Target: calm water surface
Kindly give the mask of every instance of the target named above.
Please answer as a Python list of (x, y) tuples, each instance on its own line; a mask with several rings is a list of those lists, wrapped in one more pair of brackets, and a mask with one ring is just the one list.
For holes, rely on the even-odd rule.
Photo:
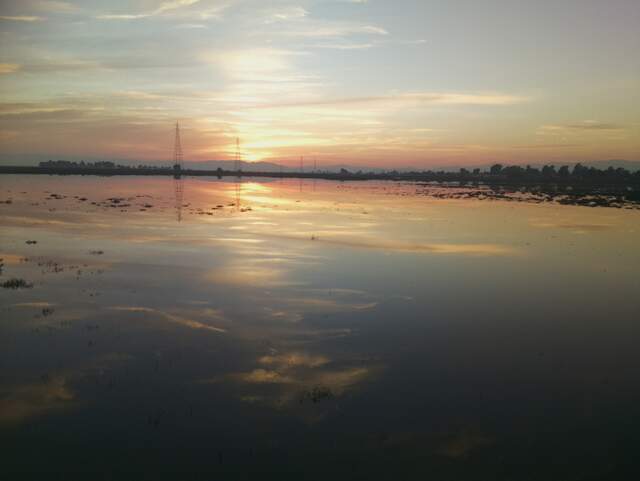
[(637, 447), (640, 443), (640, 349), (640, 211), (476, 200), (442, 200), (416, 194), (416, 186), (408, 184), (245, 180), (241, 183), (208, 179), (1, 176), (0, 209), (1, 282), (22, 277), (34, 287), (0, 290), (0, 475), (5, 479), (217, 479), (598, 480), (637, 479)]

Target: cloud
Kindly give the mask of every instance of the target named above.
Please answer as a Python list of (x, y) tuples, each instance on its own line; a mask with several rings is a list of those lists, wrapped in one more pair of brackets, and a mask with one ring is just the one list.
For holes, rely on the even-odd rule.
[(283, 29), (273, 33), (280, 36), (293, 37), (316, 38), (345, 37), (361, 34), (376, 35), (388, 35), (388, 31), (381, 27), (370, 25), (336, 22), (327, 22), (309, 21), (293, 27), (294, 28)]
[(28, 22), (43, 21), (44, 19), (43, 17), (35, 16), (31, 16), (19, 15), (17, 16), (0, 16), (0, 20), (15, 21), (24, 22)]
[(427, 41), (423, 39), (415, 40), (396, 40), (389, 38), (390, 39), (385, 39), (368, 42), (361, 42), (357, 43), (353, 42), (349, 43), (345, 42), (321, 43), (309, 46), (312, 48), (328, 49), (347, 50), (361, 50), (381, 46), (410, 46), (423, 45), (427, 43)]
[(55, 13), (71, 13), (79, 11), (79, 7), (68, 2), (61, 1), (47, 0), (42, 0), (35, 3), (34, 6), (36, 9), (48, 12)]
[(154, 12), (154, 14), (161, 14), (165, 12), (178, 9), (184, 7), (192, 5), (201, 1), (199, 0), (173, 0), (167, 1), (162, 3)]
[(133, 20), (159, 16), (166, 16), (170, 15), (174, 16), (191, 17), (203, 20), (219, 17), (222, 11), (229, 7), (229, 2), (218, 3), (203, 9), (190, 9), (190, 7), (201, 4), (201, 0), (173, 0), (163, 2), (156, 9), (137, 13), (108, 13), (97, 15), (96, 18), (103, 20)]
[(618, 124), (602, 122), (594, 120), (582, 120), (584, 121), (566, 124), (550, 124), (541, 126), (538, 130), (538, 134), (542, 135), (547, 134), (558, 134), (575, 133), (583, 131), (613, 131), (624, 130), (625, 126)]
[(21, 66), (17, 64), (9, 63), (0, 63), (0, 74), (7, 74), (15, 72), (19, 70)]
[(229, 52), (222, 56), (222, 62), (225, 69), (235, 75), (238, 74), (242, 76), (248, 73), (260, 72), (271, 72), (284, 70), (289, 67), (287, 57), (295, 54), (294, 52), (269, 48), (260, 48), (256, 49), (252, 49)]
[(363, 43), (357, 44), (353, 43), (349, 44), (341, 43), (343, 44), (320, 44), (314, 45), (314, 48), (330, 49), (345, 50), (357, 50), (368, 49), (374, 47), (374, 43)]
[(194, 23), (184, 23), (182, 24), (177, 25), (173, 28), (182, 29), (197, 29), (206, 28), (206, 25), (202, 24)]
[(265, 19), (265, 23), (271, 23), (294, 20), (303, 18), (308, 16), (308, 11), (302, 7), (296, 6), (291, 6), (283, 9), (273, 10), (267, 13), (267, 18)]
[(305, 107), (328, 106), (362, 105), (366, 104), (389, 105), (395, 104), (410, 105), (430, 104), (453, 105), (472, 105), (501, 106), (522, 103), (528, 101), (528, 97), (495, 93), (467, 93), (409, 92), (379, 96), (359, 97), (352, 97), (337, 99), (318, 100), (314, 101), (293, 103), (285, 103), (277, 105), (270, 105), (266, 107)]

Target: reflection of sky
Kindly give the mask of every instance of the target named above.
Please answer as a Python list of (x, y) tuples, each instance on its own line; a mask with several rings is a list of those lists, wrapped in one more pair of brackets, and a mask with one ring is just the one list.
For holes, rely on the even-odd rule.
[[(281, 449), (311, 449), (315, 442), (332, 439), (344, 450), (400, 449), (431, 454), (436, 459), (460, 459), (497, 448), (518, 458), (502, 444), (516, 434), (514, 423), (529, 437), (540, 434), (526, 416), (540, 415), (555, 435), (564, 436), (587, 419), (617, 426), (611, 405), (630, 402), (638, 394), (634, 376), (640, 360), (635, 351), (639, 255), (637, 211), (485, 201), (437, 200), (406, 195), (412, 186), (318, 182), (300, 187), (297, 181), (243, 182), (239, 190), (241, 209), (236, 208), (236, 185), (211, 179), (185, 179), (182, 221), (176, 222), (172, 179), (6, 177), (0, 197), (13, 203), (0, 205), (2, 280), (20, 276), (35, 284), (31, 290), (1, 290), (0, 383), (0, 424), (16, 447), (25, 446), (24, 429), (40, 426), (40, 436), (30, 446), (52, 439), (64, 423), (85, 423), (86, 432), (74, 430), (75, 450), (90, 436), (108, 437), (133, 424), (132, 443), (143, 443), (152, 431), (162, 453), (162, 440), (183, 432), (197, 439), (210, 428), (219, 433), (215, 450), (248, 444), (269, 454)], [(555, 456), (542, 441), (532, 449)], [(579, 455), (584, 446), (573, 440), (572, 452)], [(113, 208), (107, 198), (124, 198)], [(51, 200), (50, 192), (67, 197)], [(103, 449), (119, 450), (105, 441)], [(194, 454), (205, 447), (193, 444)]]

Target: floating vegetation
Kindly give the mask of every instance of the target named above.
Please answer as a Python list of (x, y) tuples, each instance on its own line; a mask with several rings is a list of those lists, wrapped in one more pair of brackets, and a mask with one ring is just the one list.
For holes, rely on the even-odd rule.
[(32, 288), (33, 284), (26, 281), (25, 279), (12, 278), (1, 284), (3, 288), (8, 289), (25, 289)]
[(93, 250), (89, 252), (89, 254), (94, 255), (100, 255), (104, 254), (104, 251), (100, 250)]
[(29, 245), (32, 245), (37, 244), (37, 241), (35, 240), (27, 240), (25, 243)]

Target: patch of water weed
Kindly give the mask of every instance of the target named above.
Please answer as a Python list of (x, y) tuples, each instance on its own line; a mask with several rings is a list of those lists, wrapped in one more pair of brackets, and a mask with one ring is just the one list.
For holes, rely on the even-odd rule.
[(8, 289), (25, 289), (32, 288), (33, 284), (26, 281), (25, 279), (12, 278), (1, 284), (3, 288)]

